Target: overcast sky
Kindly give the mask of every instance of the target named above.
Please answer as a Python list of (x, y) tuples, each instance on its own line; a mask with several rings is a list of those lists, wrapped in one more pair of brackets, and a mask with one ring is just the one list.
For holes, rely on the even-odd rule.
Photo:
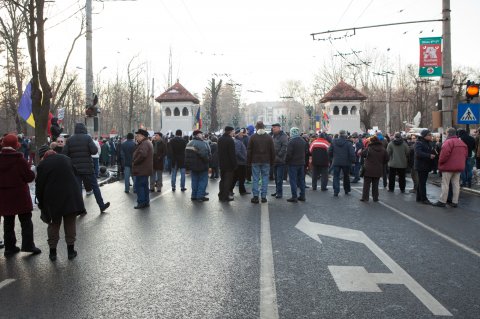
[[(134, 56), (138, 54), (138, 61), (147, 63), (151, 76), (155, 78), (155, 96), (161, 94), (165, 86), (168, 72), (168, 61), (170, 46), (173, 54), (173, 79), (179, 78), (181, 83), (192, 93), (198, 93), (200, 97), (213, 73), (230, 74), (234, 81), (242, 84), (242, 100), (249, 102), (279, 99), (281, 83), (287, 80), (300, 80), (308, 86), (312, 83), (313, 75), (325, 59), (330, 59), (331, 53), (371, 50), (386, 52), (388, 48), (389, 61), (418, 64), (419, 50), (419, 37), (442, 36), (441, 22), (414, 24), (391, 27), (358, 30), (355, 36), (335, 41), (313, 41), (309, 34), (328, 30), (388, 23), (441, 18), (442, 0), (320, 0), (276, 1), (244, 0), (240, 1), (220, 0), (138, 0), (134, 1), (94, 1), (93, 30), (93, 67), (95, 73), (106, 67), (100, 74), (102, 80), (115, 77), (116, 72), (125, 75), (127, 62)], [(480, 0), (452, 0), (452, 66), (462, 66), (480, 67), (478, 33), (476, 24), (480, 10)], [(80, 18), (74, 14), (86, 2), (75, 0), (57, 0), (47, 9), (47, 69), (65, 58), (73, 38), (78, 32)], [(85, 40), (83, 36), (77, 43), (68, 69), (78, 71), (82, 77), (84, 72), (75, 68), (85, 66)], [(260, 90), (264, 93), (250, 93), (246, 90)], [(349, 57), (351, 63), (358, 63), (355, 57)], [(345, 32), (331, 35), (342, 36)]]

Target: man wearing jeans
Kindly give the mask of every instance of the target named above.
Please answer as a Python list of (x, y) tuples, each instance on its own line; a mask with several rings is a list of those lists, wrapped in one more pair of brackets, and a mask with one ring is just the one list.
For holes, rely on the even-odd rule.
[[(127, 140), (121, 144), (121, 161), (124, 168), (124, 182), (125, 188), (124, 192), (129, 194), (130, 186), (130, 180), (132, 164), (132, 158), (136, 145), (134, 141), (134, 137), (133, 133), (127, 133)], [(134, 187), (133, 185), (134, 192), (136, 192), (135, 182), (135, 178), (132, 177)]]
[(182, 132), (179, 128), (175, 133), (175, 137), (169, 142), (168, 146), (170, 149), (172, 158), (171, 165), (172, 172), (171, 175), (171, 183), (172, 191), (176, 191), (176, 181), (177, 171), (180, 170), (180, 176), (181, 174), (180, 182), (181, 190), (182, 192), (186, 191), (185, 184), (185, 150), (187, 143), (182, 137)]
[[(252, 189), (253, 197), (250, 201), (255, 204), (259, 203), (259, 193), (260, 193), (262, 204), (267, 202), (266, 196), (268, 187), (270, 166), (274, 164), (275, 158), (275, 149), (272, 137), (265, 131), (265, 127), (262, 121), (258, 121), (256, 124), (256, 133), (250, 138), (247, 150), (247, 165), (252, 166)], [(259, 192), (259, 179), (262, 178), (262, 187), (261, 192)]]
[(332, 165), (334, 170), (333, 185), (334, 192), (334, 196), (337, 197), (340, 191), (340, 176), (341, 170), (343, 173), (343, 187), (346, 195), (348, 195), (351, 190), (350, 181), (349, 175), (351, 166), (355, 161), (355, 155), (354, 148), (352, 142), (347, 139), (346, 130), (340, 130), (338, 138), (333, 140), (333, 141), (329, 148), (329, 156), (332, 160)]
[[(287, 147), (286, 162), (288, 166), (288, 172), (291, 189), (291, 198), (287, 199), (288, 202), (297, 203), (297, 201), (305, 201), (305, 169), (304, 169), (307, 150), (307, 143), (300, 135), (299, 128), (293, 127), (290, 130), (290, 140)], [(297, 189), (301, 190), (299, 196), (297, 196)]]
[(62, 153), (72, 159), (72, 163), (76, 170), (76, 176), (78, 181), (78, 185), (81, 191), (82, 180), (90, 180), (91, 185), (97, 203), (102, 214), (110, 205), (110, 202), (104, 203), (96, 177), (94, 174), (94, 167), (91, 155), (97, 154), (98, 150), (92, 139), (87, 133), (87, 129), (83, 123), (76, 123), (75, 126), (74, 135), (67, 140), (63, 149)]
[(276, 191), (271, 195), (278, 199), (283, 197), (283, 182), (285, 171), (285, 160), (287, 152), (288, 136), (283, 131), (279, 123), (272, 124), (273, 137), (275, 150), (275, 162), (273, 171), (275, 177)]
[(149, 135), (147, 131), (143, 129), (139, 129), (136, 133), (136, 139), (138, 144), (133, 154), (132, 163), (132, 174), (136, 177), (135, 186), (137, 193), (137, 206), (133, 207), (136, 209), (142, 209), (150, 206), (149, 191), (148, 178), (152, 175), (153, 169), (153, 147), (151, 142), (148, 137)]

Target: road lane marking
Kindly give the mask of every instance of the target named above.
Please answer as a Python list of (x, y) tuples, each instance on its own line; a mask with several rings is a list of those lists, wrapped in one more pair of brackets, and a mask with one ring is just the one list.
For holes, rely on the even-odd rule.
[(363, 292), (382, 292), (378, 284), (404, 284), (434, 315), (445, 316), (452, 316), (452, 314), (442, 305), (424, 288), (362, 231), (330, 225), (311, 222), (305, 214), (295, 227), (307, 235), (322, 244), (322, 242), (318, 235), (346, 240), (363, 244), (371, 251), (372, 251), (383, 264), (388, 267), (391, 273), (368, 273), (364, 267), (352, 266), (328, 266), (329, 269), (340, 291)]
[(271, 237), (269, 215), (268, 204), (261, 204), (261, 248), (260, 271), (260, 319), (279, 319), (277, 300), (273, 256)]
[(11, 283), (12, 283), (17, 280), (13, 279), (5, 279), (4, 281), (0, 282), (0, 289), (4, 288), (5, 287)]
[[(475, 256), (480, 258), (480, 252), (476, 251), (475, 249), (471, 248), (455, 239), (429, 226), (420, 221), (397, 209), (389, 205), (382, 201), (379, 201), (378, 203), (392, 211), (409, 220), (429, 231), (444, 239), (458, 247)], [(361, 194), (362, 192), (355, 190)]]

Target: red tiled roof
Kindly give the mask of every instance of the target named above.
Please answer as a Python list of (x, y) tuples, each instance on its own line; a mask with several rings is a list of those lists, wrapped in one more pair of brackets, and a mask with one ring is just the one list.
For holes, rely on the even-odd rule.
[(158, 103), (165, 102), (183, 102), (188, 101), (192, 102), (196, 104), (199, 104), (199, 100), (194, 96), (187, 90), (178, 82), (176, 82), (176, 83), (155, 99), (155, 101), (160, 102)]
[(324, 103), (329, 101), (340, 100), (348, 100), (346, 101), (355, 100), (366, 100), (367, 96), (362, 93), (342, 80), (323, 97), (319, 102)]

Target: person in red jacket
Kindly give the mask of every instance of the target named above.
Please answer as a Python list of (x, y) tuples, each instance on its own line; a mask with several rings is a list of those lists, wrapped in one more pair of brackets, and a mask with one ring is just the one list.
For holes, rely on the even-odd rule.
[(449, 128), (447, 131), (447, 138), (442, 146), (438, 163), (438, 168), (442, 173), (442, 181), (441, 185), (442, 191), (439, 201), (432, 205), (439, 207), (445, 207), (447, 201), (449, 186), (451, 182), (453, 195), (451, 206), (457, 208), (460, 189), (460, 174), (465, 168), (465, 160), (467, 157), (467, 146), (461, 139), (456, 136), (456, 128)]
[[(16, 134), (7, 134), (2, 141), (2, 148), (0, 154), (0, 179), (2, 182), (2, 187), (0, 187), (0, 216), (4, 216), (4, 237), (5, 247), (4, 256), (9, 257), (21, 251), (38, 254), (42, 251), (36, 247), (34, 243), (32, 216), (32, 201), (28, 184), (35, 179), (35, 175), (27, 161), (24, 158), (23, 154), (17, 151), (20, 147)], [(14, 229), (16, 216), (17, 214), (21, 224), (22, 232), (22, 248), (16, 247), (16, 238)]]

